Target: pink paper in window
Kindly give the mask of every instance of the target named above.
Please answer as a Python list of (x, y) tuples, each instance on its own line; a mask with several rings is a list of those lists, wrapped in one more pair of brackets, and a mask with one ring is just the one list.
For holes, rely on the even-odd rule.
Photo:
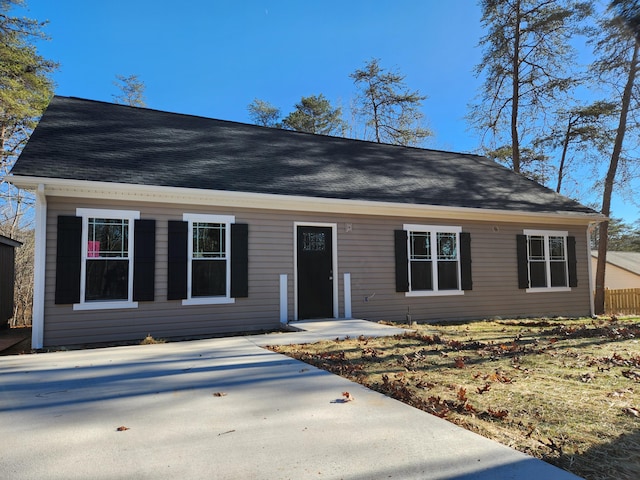
[(99, 257), (100, 247), (100, 242), (98, 241), (88, 241), (88, 251), (87, 255), (90, 259), (91, 258)]

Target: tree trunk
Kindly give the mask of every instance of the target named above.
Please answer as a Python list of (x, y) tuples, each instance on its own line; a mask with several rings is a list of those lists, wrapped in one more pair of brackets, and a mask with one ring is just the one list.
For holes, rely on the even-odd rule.
[[(609, 218), (610, 212), (611, 200), (615, 178), (620, 157), (626, 129), (627, 117), (635, 80), (638, 58), (639, 44), (637, 39), (636, 39), (626, 84), (623, 92), (620, 117), (609, 167), (605, 180), (602, 208), (601, 213)], [(604, 301), (606, 258), (608, 243), (608, 231), (609, 221), (603, 221), (599, 227), (599, 240), (594, 305), (596, 314), (604, 314)]]
[(515, 173), (520, 173), (520, 155), (518, 131), (519, 97), (519, 63), (520, 41), (520, 30), (521, 16), (520, 1), (518, 0), (515, 5), (516, 11), (513, 52), (512, 73), (512, 98), (511, 121), (512, 158), (513, 169)]
[(565, 138), (563, 144), (563, 149), (559, 166), (558, 171), (558, 179), (556, 192), (560, 194), (562, 182), (564, 174), (564, 168), (566, 160), (566, 156), (568, 148), (572, 126), (572, 120), (570, 117), (565, 135)]

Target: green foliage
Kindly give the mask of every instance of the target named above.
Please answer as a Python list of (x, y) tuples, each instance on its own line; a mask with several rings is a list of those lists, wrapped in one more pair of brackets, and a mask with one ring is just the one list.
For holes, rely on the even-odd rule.
[(357, 115), (364, 120), (365, 124), (373, 129), (373, 139), (379, 143), (388, 143), (402, 145), (419, 145), (428, 137), (432, 135), (430, 131), (422, 126), (423, 116), (420, 110), (425, 96), (420, 95), (418, 91), (409, 91), (404, 82), (405, 76), (401, 75), (395, 71), (388, 71), (381, 67), (378, 59), (373, 59), (365, 63), (364, 69), (358, 69), (350, 75), (358, 89), (357, 102), (354, 110)]
[[(541, 184), (547, 183), (552, 175), (551, 168), (548, 161), (549, 159), (544, 150), (536, 143), (530, 147), (521, 147), (520, 152), (521, 169), (519, 173)], [(483, 152), (485, 156), (514, 170), (513, 150), (511, 145), (505, 144), (493, 149), (485, 148)]]
[(114, 102), (118, 104), (140, 107), (146, 107), (146, 102), (144, 96), (145, 86), (144, 82), (139, 79), (137, 74), (127, 76), (121, 75), (116, 75), (116, 80), (113, 84), (120, 89), (119, 95), (113, 95)]
[(0, 178), (5, 175), (27, 140), (38, 119), (46, 107), (53, 93), (53, 83), (50, 76), (57, 67), (55, 63), (40, 56), (31, 42), (46, 38), (42, 30), (47, 22), (39, 22), (33, 19), (13, 17), (9, 15), (10, 8), (24, 4), (23, 0), (1, 0), (0, 5), (0, 85), (0, 139), (1, 145), (0, 156)]
[(317, 134), (330, 135), (341, 135), (344, 131), (346, 126), (342, 118), (342, 112), (340, 107), (335, 107), (321, 94), (316, 96), (302, 97), (301, 101), (295, 104), (295, 110), (285, 117), (282, 123), (285, 128), (297, 131)]
[[(640, 220), (631, 225), (626, 223), (621, 218), (612, 218), (609, 223), (608, 232), (608, 240), (607, 247), (608, 251), (631, 252), (640, 252)], [(593, 230), (591, 239), (592, 249), (597, 249), (599, 245), (599, 230)]]
[(32, 42), (46, 38), (43, 29), (47, 23), (27, 18), (10, 16), (10, 10), (15, 6), (24, 6), (23, 0), (0, 0), (0, 199), (0, 222), (6, 235), (13, 236), (16, 232), (25, 206), (29, 200), (26, 194), (3, 182), (6, 176), (28, 139), (53, 94), (53, 83), (51, 76), (58, 64), (41, 57)]
[(623, 20), (629, 30), (635, 35), (637, 39), (640, 39), (640, 4), (635, 0), (613, 0), (611, 3), (611, 8), (616, 14), (616, 16)]
[(255, 98), (247, 107), (250, 117), (254, 124), (267, 127), (281, 128), (281, 125), (279, 121), (281, 114), (280, 109), (274, 106), (270, 103), (257, 98)]

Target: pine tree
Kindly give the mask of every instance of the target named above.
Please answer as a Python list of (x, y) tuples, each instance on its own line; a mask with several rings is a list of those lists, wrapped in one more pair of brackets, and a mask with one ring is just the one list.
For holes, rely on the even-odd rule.
[(279, 119), (281, 115), (280, 109), (274, 106), (270, 103), (261, 99), (255, 98), (247, 107), (250, 117), (254, 124), (262, 126), (280, 128), (281, 126)]
[(378, 59), (372, 59), (366, 63), (363, 69), (358, 69), (350, 75), (358, 89), (358, 93), (355, 108), (356, 115), (363, 120), (367, 126), (373, 128), (373, 139), (379, 143), (388, 143), (402, 145), (419, 145), (433, 133), (422, 126), (424, 116), (421, 111), (422, 103), (426, 98), (417, 91), (410, 91), (404, 83), (405, 76), (401, 75), (395, 71), (388, 71), (381, 67)]
[[(620, 106), (616, 131), (604, 185), (601, 213), (609, 218), (611, 211), (611, 200), (620, 163), (624, 160), (623, 147), (625, 137), (632, 125), (628, 124), (630, 113), (637, 105), (636, 78), (640, 63), (640, 37), (638, 28), (640, 12), (636, 2), (632, 0), (618, 0), (613, 2), (608, 11), (609, 15), (600, 22), (600, 36), (596, 43), (597, 60), (593, 63), (593, 69), (601, 84), (610, 86), (613, 93), (618, 96), (615, 100)], [(600, 314), (604, 313), (604, 288), (609, 222), (604, 220), (599, 226), (598, 260), (596, 274), (595, 313)]]
[(140, 107), (146, 107), (146, 102), (144, 96), (146, 86), (138, 77), (138, 75), (131, 75), (127, 76), (121, 75), (116, 75), (117, 80), (113, 83), (121, 90), (119, 94), (113, 96), (114, 102), (118, 104)]
[(292, 130), (310, 133), (328, 135), (342, 135), (345, 129), (345, 123), (342, 119), (342, 112), (340, 107), (333, 107), (329, 101), (321, 94), (316, 96), (302, 97), (301, 101), (295, 104), (295, 110), (285, 117), (282, 122), (284, 127)]
[(53, 83), (51, 76), (57, 67), (57, 64), (40, 56), (33, 42), (47, 38), (43, 30), (47, 24), (33, 19), (11, 16), (10, 12), (13, 7), (25, 5), (22, 0), (1, 0), (0, 5), (0, 195), (0, 222), (3, 226), (4, 233), (11, 236), (16, 229), (24, 207), (25, 195), (4, 182), (6, 176), (29, 137), (53, 94)]
[[(516, 172), (532, 174), (536, 170), (535, 163), (545, 158), (536, 147), (533, 140), (542, 136), (539, 130), (544, 126), (544, 117), (561, 100), (563, 96), (575, 83), (571, 70), (574, 56), (569, 42), (572, 36), (581, 31), (580, 23), (591, 11), (591, 3), (572, 0), (481, 0), (482, 23), (488, 33), (479, 41), (484, 53), (482, 59), (476, 68), (477, 75), (484, 75), (484, 84), (477, 104), (472, 106), (469, 116), (473, 124), (488, 140), (487, 147), (489, 151), (503, 151), (502, 160)], [(504, 148), (510, 149), (509, 155), (504, 155)]]

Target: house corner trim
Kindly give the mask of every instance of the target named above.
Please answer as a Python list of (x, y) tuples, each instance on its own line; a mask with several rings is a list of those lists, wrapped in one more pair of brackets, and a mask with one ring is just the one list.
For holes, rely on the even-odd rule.
[(32, 349), (39, 349), (43, 347), (44, 333), (44, 308), (45, 286), (46, 239), (47, 211), (47, 203), (44, 184), (39, 184), (36, 193), (35, 234), (34, 273), (34, 288), (32, 322)]

